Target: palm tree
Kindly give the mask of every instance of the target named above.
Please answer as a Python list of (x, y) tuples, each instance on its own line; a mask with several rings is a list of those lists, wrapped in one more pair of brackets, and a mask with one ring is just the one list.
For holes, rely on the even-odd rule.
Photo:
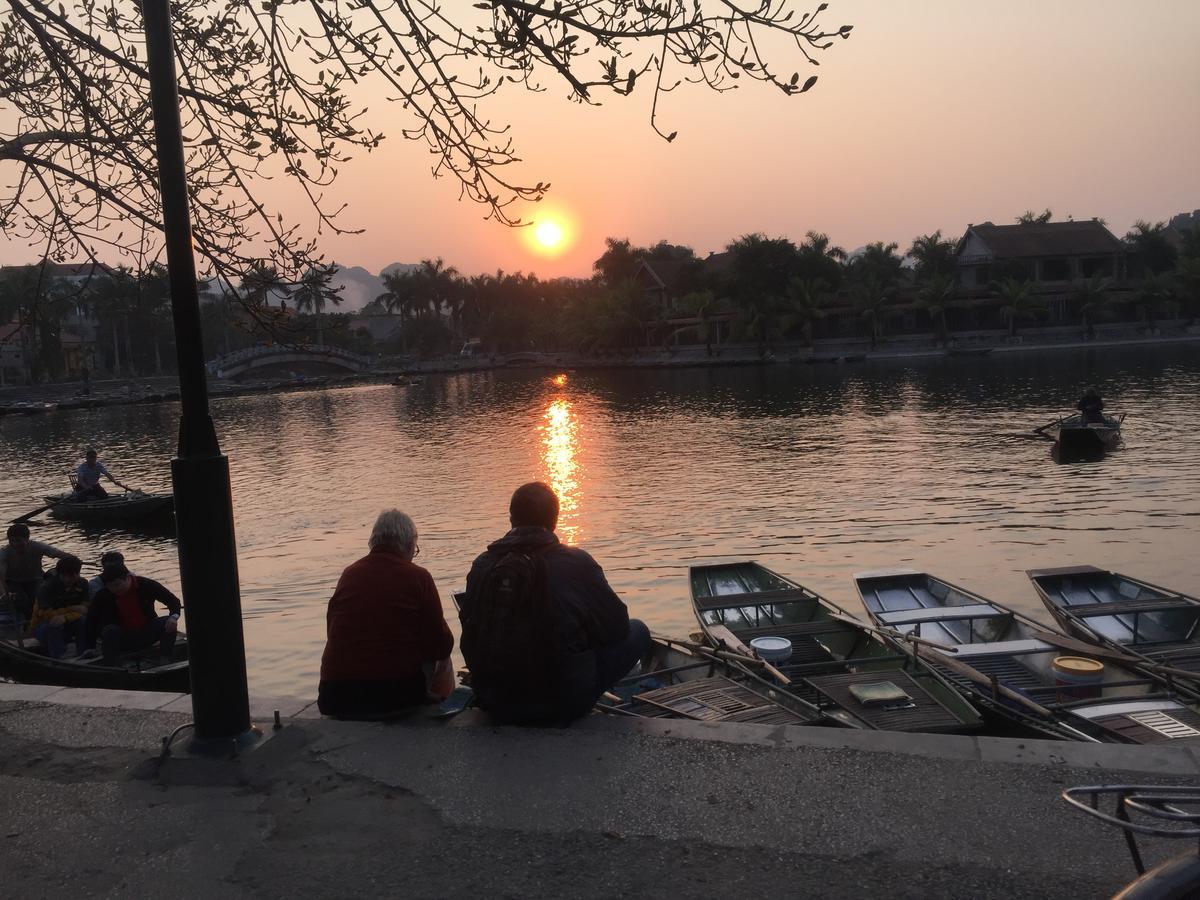
[(955, 298), (956, 290), (953, 277), (948, 274), (934, 274), (925, 281), (917, 292), (917, 306), (926, 310), (935, 327), (938, 343), (948, 343), (949, 333), (946, 320), (946, 311)]
[(1171, 269), (1175, 263), (1178, 251), (1166, 238), (1167, 227), (1165, 222), (1159, 222), (1153, 224), (1139, 219), (1125, 236), (1125, 240), (1139, 260), (1144, 271), (1148, 274), (1160, 274)]
[(1133, 303), (1134, 307), (1140, 310), (1147, 330), (1155, 330), (1157, 316), (1165, 313), (1173, 307), (1173, 283), (1168, 275), (1151, 273), (1146, 275), (1134, 296)]
[(1091, 339), (1095, 334), (1094, 320), (1097, 314), (1108, 301), (1109, 297), (1108, 293), (1112, 285), (1111, 280), (1100, 275), (1093, 276), (1077, 284), (1074, 294), (1075, 305), (1076, 309), (1081, 316), (1086, 336)]
[(826, 294), (828, 290), (827, 283), (819, 279), (792, 278), (788, 285), (786, 297), (788, 311), (781, 322), (786, 333), (799, 328), (804, 337), (807, 346), (812, 347), (815, 323), (826, 316), (824, 308)]
[(874, 280), (882, 287), (890, 289), (899, 279), (902, 267), (902, 260), (896, 253), (899, 245), (893, 242), (887, 244), (881, 241), (868, 244), (859, 255), (850, 262), (850, 269), (858, 281), (863, 282)]
[(1009, 326), (1011, 338), (1017, 335), (1017, 322), (1021, 319), (1034, 317), (1041, 311), (1042, 303), (1030, 293), (1030, 283), (1013, 277), (1008, 277), (1002, 282), (992, 287), (1003, 302), (1000, 311), (1002, 316)]
[(805, 240), (799, 248), (802, 253), (810, 253), (840, 261), (844, 261), (847, 256), (846, 251), (841, 246), (830, 246), (831, 241), (828, 235), (809, 230), (806, 234)]
[(918, 280), (925, 280), (935, 275), (948, 274), (952, 271), (956, 246), (955, 242), (942, 239), (941, 231), (939, 230), (931, 234), (915, 238), (907, 253), (915, 260), (915, 275)]
[(330, 282), (335, 270), (331, 268), (312, 268), (303, 277), (292, 295), (295, 307), (298, 312), (312, 312), (316, 319), (317, 347), (323, 346), (323, 337), (321, 315), (326, 303), (336, 306), (342, 302), (340, 287), (331, 287)]
[(854, 297), (862, 318), (868, 323), (871, 351), (875, 350), (878, 342), (882, 337), (887, 302), (894, 288), (873, 274), (865, 277), (864, 280), (854, 286)]
[(712, 291), (700, 291), (686, 294), (680, 299), (679, 304), (682, 310), (695, 316), (700, 321), (697, 329), (705, 344), (707, 356), (712, 356), (712, 326), (710, 314), (715, 304), (715, 296)]

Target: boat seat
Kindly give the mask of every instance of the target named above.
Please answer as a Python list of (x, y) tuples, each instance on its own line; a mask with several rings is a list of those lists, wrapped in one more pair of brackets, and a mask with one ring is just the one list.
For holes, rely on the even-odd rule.
[(948, 655), (959, 657), (971, 656), (976, 657), (1002, 654), (1006, 655), (1025, 654), (1042, 651), (1055, 650), (1053, 646), (1041, 641), (1033, 639), (1001, 641), (994, 642), (961, 644), (955, 648), (956, 652)]
[(1085, 605), (1075, 605), (1070, 607), (1070, 615), (1082, 618), (1162, 612), (1180, 609), (1191, 609), (1200, 614), (1200, 604), (1181, 597), (1172, 598), (1159, 596), (1139, 599), (1096, 603)]
[(877, 614), (879, 621), (889, 626), (912, 624), (928, 621), (986, 618), (1008, 615), (990, 604), (971, 604), (971, 605), (917, 609), (909, 609)]
[(787, 603), (803, 601), (817, 601), (817, 596), (799, 588), (792, 588), (780, 590), (718, 595), (694, 598), (697, 608), (702, 610), (758, 606), (779, 603)]

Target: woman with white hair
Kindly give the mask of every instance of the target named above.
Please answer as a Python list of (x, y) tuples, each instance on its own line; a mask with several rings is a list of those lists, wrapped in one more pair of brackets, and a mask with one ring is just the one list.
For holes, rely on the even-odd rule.
[(369, 539), (370, 553), (344, 570), (329, 603), (327, 614), (327, 641), (322, 660), (317, 706), (323, 714), (344, 718), (376, 718), (444, 699), (454, 689), (450, 656), (454, 639), (445, 621), (438, 592), (429, 571), (412, 563), (419, 551), (417, 529), (410, 516), (393, 508), (379, 514)]

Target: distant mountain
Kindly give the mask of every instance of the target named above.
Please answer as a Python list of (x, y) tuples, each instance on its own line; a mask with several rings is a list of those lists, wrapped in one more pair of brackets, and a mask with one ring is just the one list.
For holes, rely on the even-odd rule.
[(384, 267), (379, 275), (374, 275), (361, 266), (339, 267), (330, 284), (340, 290), (343, 301), (336, 309), (342, 312), (353, 312), (361, 309), (384, 292), (382, 276), (386, 274), (402, 273), (419, 269), (420, 264), (409, 264), (396, 262)]

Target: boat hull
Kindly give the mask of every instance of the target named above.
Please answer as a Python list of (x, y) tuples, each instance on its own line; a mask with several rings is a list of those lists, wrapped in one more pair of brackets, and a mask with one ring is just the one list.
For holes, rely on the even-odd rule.
[(134, 661), (122, 666), (105, 666), (98, 661), (82, 661), (70, 659), (54, 660), (33, 649), (20, 647), (8, 640), (0, 640), (0, 673), (18, 682), (55, 685), (66, 687), (181, 693), (190, 692), (190, 676), (186, 638), (181, 635), (181, 639), (177, 641), (174, 660), (170, 663), (140, 667)]
[(50, 515), (56, 518), (72, 521), (108, 523), (122, 523), (167, 518), (174, 513), (174, 499), (172, 494), (148, 494), (127, 499), (127, 495), (119, 495), (103, 499), (80, 502), (69, 500), (70, 495), (46, 496), (45, 501), (52, 504)]

